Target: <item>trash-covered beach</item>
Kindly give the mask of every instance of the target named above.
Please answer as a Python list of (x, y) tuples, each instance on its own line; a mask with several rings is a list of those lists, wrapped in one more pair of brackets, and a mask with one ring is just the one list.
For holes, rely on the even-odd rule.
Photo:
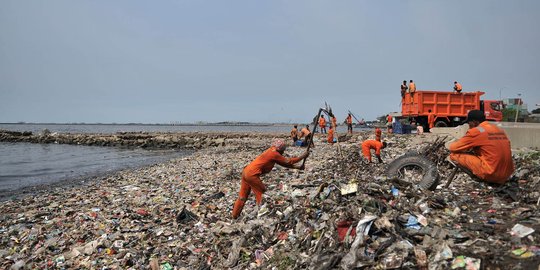
[[(292, 170), (278, 166), (262, 178), (268, 189), (264, 196), (268, 211), (255, 211), (255, 200), (251, 195), (239, 220), (231, 220), (231, 209), (237, 197), (243, 167), (268, 147), (274, 135), (222, 136), (217, 143), (206, 143), (192, 155), (156, 165), (115, 173), (79, 187), (47, 189), (26, 197), (2, 203), (0, 209), (0, 269), (245, 269), (521, 269), (538, 269), (540, 260), (540, 152), (523, 148), (513, 154), (517, 172), (513, 180), (499, 187), (474, 181), (461, 172), (446, 189), (444, 179), (451, 170), (442, 163), (438, 165), (442, 180), (434, 191), (420, 190), (413, 185), (387, 177), (386, 169), (389, 162), (409, 151), (422, 149), (437, 140), (436, 135), (384, 135), (383, 139), (391, 144), (383, 153), (384, 164), (365, 164), (361, 162), (359, 143), (375, 135), (371, 132), (361, 132), (345, 138), (338, 144), (328, 145), (318, 133), (304, 171)], [(300, 155), (305, 148), (289, 146), (285, 154)]]

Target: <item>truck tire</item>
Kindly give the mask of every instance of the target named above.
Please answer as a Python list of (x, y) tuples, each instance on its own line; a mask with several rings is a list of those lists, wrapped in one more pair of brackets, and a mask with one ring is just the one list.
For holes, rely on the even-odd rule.
[[(439, 182), (439, 176), (436, 165), (430, 160), (425, 157), (415, 153), (408, 153), (391, 162), (387, 168), (387, 176), (390, 178), (397, 178), (403, 181), (408, 182), (413, 185), (422, 190), (435, 190)], [(404, 174), (405, 169), (412, 169), (414, 176), (418, 179), (408, 179)]]
[(435, 122), (434, 126), (437, 127), (448, 127), (448, 123), (446, 121), (442, 120), (439, 120)]

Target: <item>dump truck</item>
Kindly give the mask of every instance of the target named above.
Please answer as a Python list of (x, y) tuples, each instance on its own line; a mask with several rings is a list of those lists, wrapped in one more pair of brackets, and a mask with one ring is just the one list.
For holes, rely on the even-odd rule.
[(427, 119), (429, 108), (435, 115), (435, 127), (452, 127), (460, 125), (466, 120), (467, 115), (470, 110), (480, 110), (484, 111), (487, 121), (502, 121), (502, 101), (492, 100), (481, 100), (480, 97), (486, 93), (481, 91), (471, 92), (463, 92), (459, 93), (455, 92), (426, 90), (416, 91), (413, 95), (406, 93), (402, 100), (402, 110), (399, 118), (414, 118), (418, 124), (422, 125), (427, 131), (428, 123)]

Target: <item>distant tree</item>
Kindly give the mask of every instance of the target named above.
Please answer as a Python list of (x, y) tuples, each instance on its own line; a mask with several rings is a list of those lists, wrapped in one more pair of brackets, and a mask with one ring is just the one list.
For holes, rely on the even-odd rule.
[(513, 122), (515, 118), (516, 114), (516, 110), (515, 109), (505, 108), (502, 110), (503, 116), (503, 120), (501, 121), (506, 121)]
[(540, 114), (540, 108), (539, 108), (532, 110), (532, 112), (530, 113), (535, 114)]

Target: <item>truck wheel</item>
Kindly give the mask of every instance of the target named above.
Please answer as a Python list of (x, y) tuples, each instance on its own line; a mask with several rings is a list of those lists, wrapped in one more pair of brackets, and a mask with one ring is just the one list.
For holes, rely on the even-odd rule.
[(444, 121), (442, 120), (438, 120), (440, 121), (436, 121), (434, 125), (436, 127), (448, 127), (448, 124)]
[(439, 182), (439, 176), (436, 165), (432, 161), (421, 155), (408, 153), (396, 159), (389, 164), (387, 168), (387, 176), (390, 178), (397, 178), (403, 181), (411, 183), (421, 190), (435, 190)]

